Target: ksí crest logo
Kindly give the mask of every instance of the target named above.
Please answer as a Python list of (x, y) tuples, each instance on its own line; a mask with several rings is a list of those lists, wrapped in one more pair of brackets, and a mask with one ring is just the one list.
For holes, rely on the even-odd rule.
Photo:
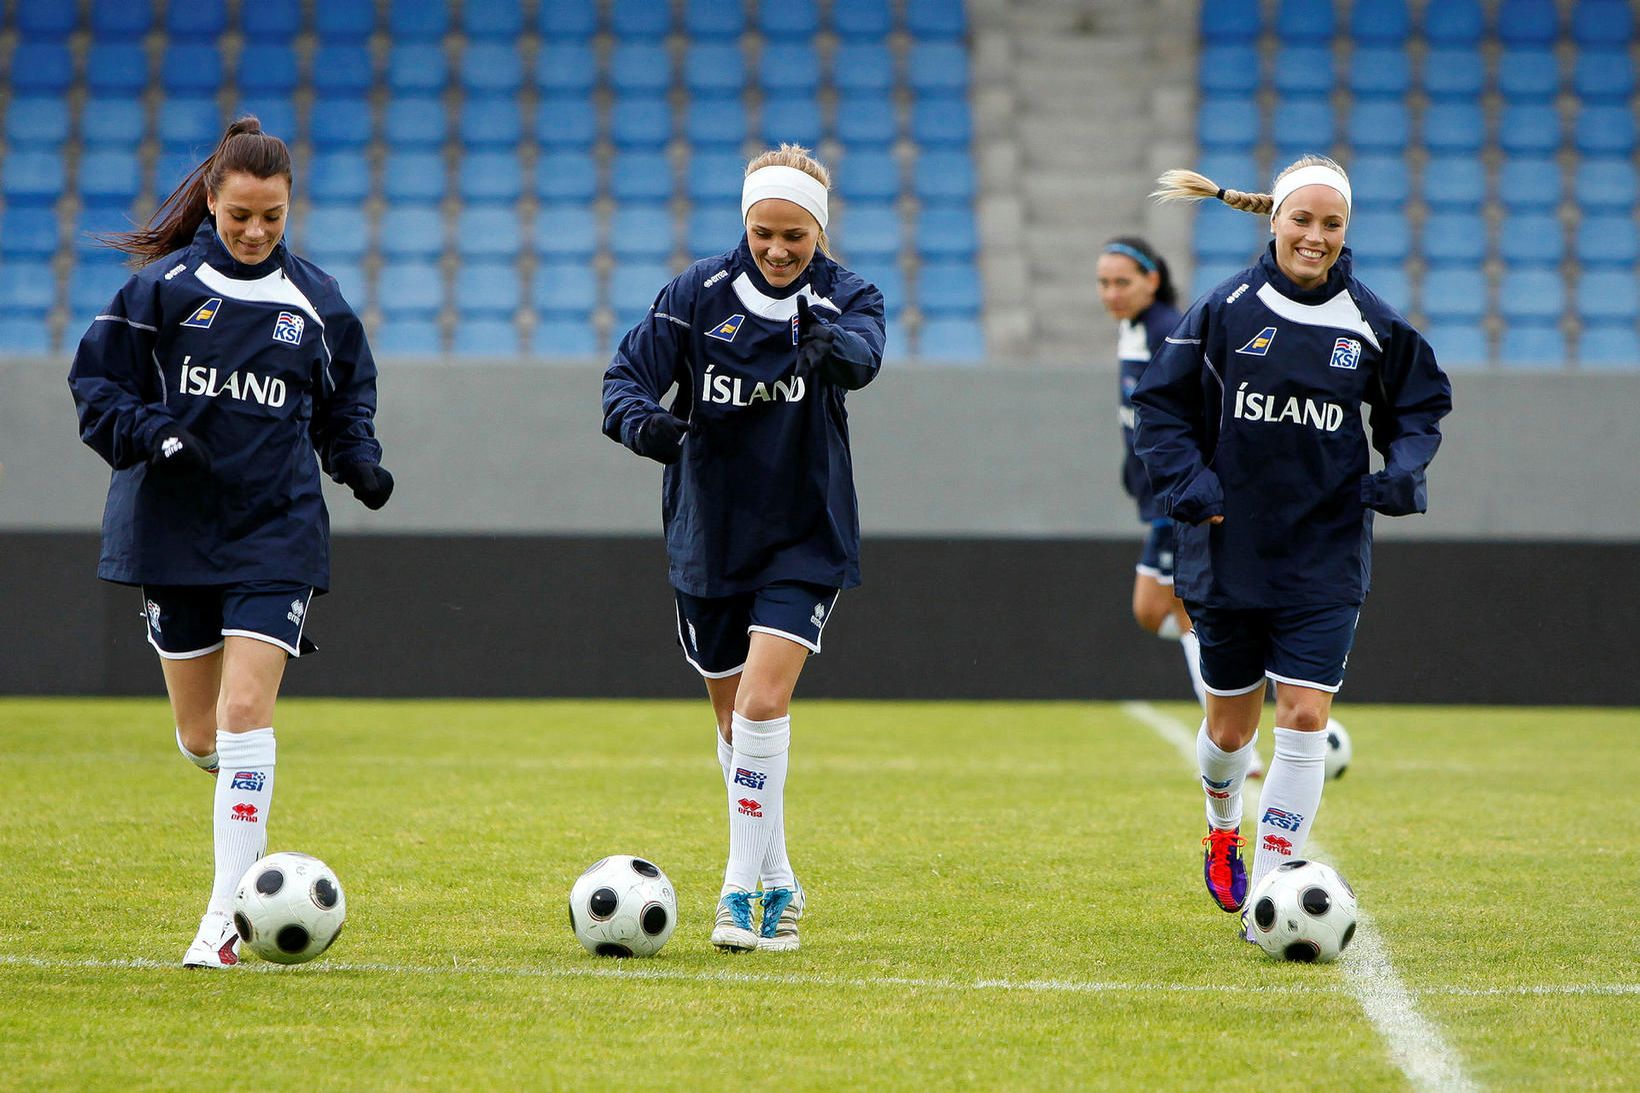
[(1349, 370), (1355, 370), (1358, 366), (1363, 344), (1355, 339), (1340, 337), (1336, 341), (1331, 354), (1330, 367)]
[(300, 346), (305, 325), (305, 320), (302, 315), (282, 310), (277, 316), (275, 328), (272, 337), (274, 341), (295, 346)]

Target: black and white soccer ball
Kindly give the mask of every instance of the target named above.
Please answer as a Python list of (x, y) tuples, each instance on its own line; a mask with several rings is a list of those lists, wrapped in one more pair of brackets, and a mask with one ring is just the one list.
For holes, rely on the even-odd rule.
[(1327, 779), (1336, 779), (1342, 777), (1349, 765), (1353, 752), (1350, 737), (1343, 725), (1334, 719), (1329, 719), (1326, 731), (1325, 772)]
[(346, 898), (336, 874), (319, 859), (299, 852), (280, 852), (261, 858), (248, 869), (236, 890), (232, 920), (242, 942), (262, 959), (281, 964), (305, 963), (325, 952), (338, 937), (346, 917)]
[(651, 956), (658, 952), (673, 933), (677, 916), (677, 901), (672, 883), (656, 865), (645, 859), (628, 855), (614, 855), (599, 860), (587, 869), (573, 885), (569, 899), (569, 914), (573, 932), (589, 954), (617, 957)]
[(1328, 962), (1337, 958), (1353, 938), (1357, 924), (1357, 899), (1349, 883), (1332, 867), (1317, 861), (1297, 859), (1284, 862), (1262, 879), (1249, 900), (1249, 920), (1253, 938), (1271, 957), (1298, 962)]

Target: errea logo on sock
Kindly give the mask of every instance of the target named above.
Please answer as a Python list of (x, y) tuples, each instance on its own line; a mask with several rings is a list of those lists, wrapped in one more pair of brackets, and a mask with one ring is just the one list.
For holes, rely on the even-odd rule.
[(763, 814), (761, 803), (753, 799), (747, 798), (741, 798), (737, 803), (738, 807), (738, 811), (742, 814), (756, 818), (761, 818)]
[(1271, 834), (1265, 836), (1263, 840), (1263, 849), (1269, 850), (1278, 853), (1283, 856), (1292, 856), (1292, 841), (1277, 835)]
[(251, 823), (258, 823), (256, 806), (243, 802), (234, 805), (232, 809), (232, 820)]

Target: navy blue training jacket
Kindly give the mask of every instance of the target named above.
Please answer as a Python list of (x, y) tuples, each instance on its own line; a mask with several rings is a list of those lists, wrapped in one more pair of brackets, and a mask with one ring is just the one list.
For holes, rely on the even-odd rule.
[[(663, 479), (663, 518), (673, 587), (694, 596), (718, 597), (756, 590), (774, 581), (797, 580), (833, 587), (859, 585), (859, 526), (844, 395), (871, 382), (880, 368), (885, 336), (883, 296), (875, 287), (818, 252), (796, 282), (775, 290), (762, 278), (744, 237), (735, 251), (696, 262), (661, 290), (648, 315), (624, 336), (603, 379), (603, 432), (631, 449), (643, 421), (662, 410), (661, 399), (676, 385), (671, 411), (692, 425), (678, 463), (666, 467)], [(792, 377), (796, 354), (796, 300), (806, 295), (816, 316), (838, 328), (833, 356), (804, 380)]]
[[(1301, 291), (1277, 268), (1272, 245), (1256, 264), (1219, 284), (1192, 307), (1148, 367), (1132, 397), (1138, 417), (1135, 445), (1163, 509), (1179, 523), (1175, 589), (1185, 601), (1235, 609), (1362, 602), (1370, 585), (1372, 511), (1399, 516), (1427, 509), (1425, 471), (1440, 443), (1439, 421), (1451, 409), (1451, 388), (1425, 338), (1352, 275), (1350, 250), (1345, 248), (1322, 287)], [(1371, 475), (1363, 405), (1370, 410), (1371, 445), (1384, 457), (1385, 469)], [(1215, 514), (1225, 518), (1217, 527), (1202, 523)]]
[(1142, 462), (1134, 451), (1134, 414), (1131, 397), (1146, 367), (1180, 320), (1180, 314), (1173, 306), (1154, 300), (1147, 309), (1135, 318), (1121, 320), (1118, 326), (1118, 355), (1120, 394), (1119, 414), (1124, 444), (1122, 479), (1125, 491), (1137, 501), (1139, 519), (1147, 523), (1167, 515), (1156, 500)]
[[(69, 376), (84, 441), (114, 468), (105, 510), (99, 577), (127, 584), (215, 585), (257, 580), (292, 581), (326, 589), (329, 584), (329, 523), (318, 476), (351, 463), (380, 463), (381, 449), (374, 435), (376, 369), (360, 323), (331, 278), (316, 266), (289, 253), (282, 240), (265, 261), (249, 267), (231, 257), (207, 218), (189, 245), (149, 264), (132, 276), (81, 339)], [(174, 422), (197, 437), (213, 461), (209, 477), (180, 479), (148, 471), (155, 433)]]

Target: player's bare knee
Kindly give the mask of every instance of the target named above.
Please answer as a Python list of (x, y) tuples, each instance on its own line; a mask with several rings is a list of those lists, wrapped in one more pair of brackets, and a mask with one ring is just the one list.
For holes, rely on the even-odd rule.
[(1294, 706), (1283, 720), (1283, 727), (1291, 728), (1299, 731), (1310, 732), (1320, 731), (1326, 727), (1328, 719), (1326, 711), (1310, 706)]
[(253, 694), (225, 694), (219, 704), (218, 711), (219, 729), (233, 733), (250, 731), (268, 726), (268, 704), (262, 696)]
[(754, 721), (766, 721), (784, 716), (788, 713), (789, 698), (786, 694), (773, 691), (765, 692), (743, 687), (737, 701), (737, 712), (744, 718)]

